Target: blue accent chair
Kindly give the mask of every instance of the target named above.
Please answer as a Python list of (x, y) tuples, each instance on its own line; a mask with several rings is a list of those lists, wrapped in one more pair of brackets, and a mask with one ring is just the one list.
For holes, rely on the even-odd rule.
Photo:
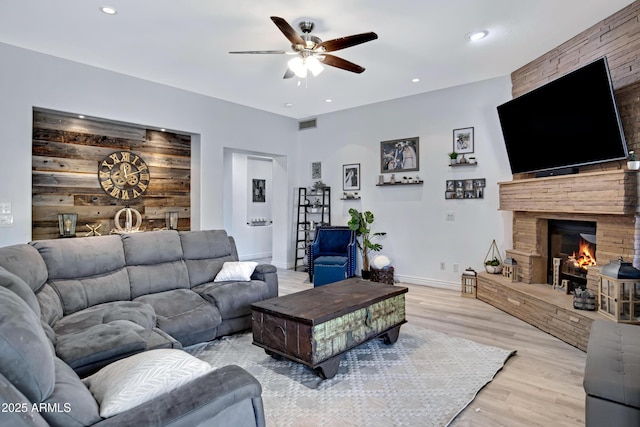
[(315, 238), (308, 251), (308, 261), (310, 280), (314, 283), (314, 287), (323, 285), (346, 279), (355, 275), (356, 263), (356, 252), (357, 246), (355, 238), (355, 232), (344, 226), (322, 226), (317, 228)]

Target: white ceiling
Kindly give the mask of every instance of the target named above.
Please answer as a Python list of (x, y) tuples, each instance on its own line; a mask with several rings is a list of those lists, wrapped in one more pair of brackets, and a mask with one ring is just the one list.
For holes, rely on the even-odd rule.
[[(0, 0), (0, 42), (17, 46), (299, 119), (329, 112), (506, 75), (576, 35), (631, 3), (627, 0), (329, 0), (306, 1), (262, 0)], [(356, 74), (328, 66), (317, 78), (283, 80), (288, 55), (229, 55), (228, 50), (289, 50), (291, 45), (269, 18), (274, 15), (282, 17), (294, 27), (303, 19), (316, 22), (313, 34), (324, 40), (370, 31), (376, 32), (380, 39), (335, 52), (336, 55), (365, 67), (365, 73)], [(473, 44), (464, 36), (479, 29), (489, 30), (489, 37)], [(105, 5), (115, 7), (119, 13), (113, 16), (104, 15), (98, 8)], [(410, 81), (415, 77), (422, 79), (418, 84)]]

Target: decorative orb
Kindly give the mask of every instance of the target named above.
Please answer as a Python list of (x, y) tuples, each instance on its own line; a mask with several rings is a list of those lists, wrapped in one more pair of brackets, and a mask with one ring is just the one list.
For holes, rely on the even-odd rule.
[(373, 260), (373, 264), (375, 268), (380, 269), (381, 269), (390, 265), (391, 264), (391, 260), (385, 255), (377, 255)]

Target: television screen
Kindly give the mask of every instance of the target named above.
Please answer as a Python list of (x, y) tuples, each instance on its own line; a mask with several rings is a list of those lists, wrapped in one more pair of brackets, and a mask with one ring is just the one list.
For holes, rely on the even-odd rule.
[(626, 158), (628, 153), (610, 78), (606, 57), (604, 57), (497, 107), (512, 174), (547, 171), (550, 176), (555, 169), (569, 168)]

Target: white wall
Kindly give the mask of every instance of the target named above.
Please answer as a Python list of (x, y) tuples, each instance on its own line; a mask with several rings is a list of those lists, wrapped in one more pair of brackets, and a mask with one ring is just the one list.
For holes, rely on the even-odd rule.
[[(267, 146), (270, 153), (285, 156), (295, 150), (297, 124), (295, 120), (220, 100), (115, 73), (0, 43), (0, 144), (3, 154), (0, 159), (0, 202), (11, 202), (15, 226), (0, 229), (0, 246), (23, 242), (31, 240), (31, 154), (32, 110), (34, 106), (185, 132), (194, 134), (194, 145), (192, 149), (192, 229), (223, 228), (223, 151), (226, 146), (260, 153)], [(287, 233), (289, 228), (283, 228), (284, 232), (276, 236), (283, 263), (292, 240)], [(284, 216), (275, 219), (285, 224), (289, 223), (288, 211), (283, 208)], [(288, 184), (289, 189), (295, 185), (292, 180)], [(289, 162), (291, 168), (295, 168), (295, 162)], [(287, 203), (291, 203), (291, 197), (287, 197)]]
[[(229, 183), (224, 174), (224, 157), (228, 150), (259, 154), (267, 152), (273, 159), (274, 194), (273, 261), (279, 268), (293, 264), (293, 196), (295, 187), (310, 184), (310, 162), (320, 160), (323, 164), (323, 180), (333, 187), (333, 224), (347, 223), (349, 206), (372, 211), (376, 214), (375, 230), (390, 233), (382, 241), (385, 253), (391, 257), (398, 277), (408, 282), (457, 287), (460, 273), (451, 272), (452, 264), (457, 262), (461, 271), (469, 265), (479, 270), (491, 240), (495, 238), (502, 250), (511, 247), (511, 215), (497, 211), (497, 182), (511, 179), (495, 107), (510, 98), (510, 80), (506, 77), (319, 116), (317, 129), (298, 132), (295, 120), (261, 111), (0, 43), (0, 147), (4, 151), (0, 161), (0, 202), (11, 202), (15, 226), (0, 229), (0, 246), (25, 242), (31, 239), (31, 135), (33, 106), (186, 132), (193, 134), (192, 167), (192, 229), (222, 228), (226, 226), (225, 197)], [(425, 181), (424, 186), (378, 187), (380, 141), (420, 136), (420, 175)], [(452, 129), (475, 126), (475, 152), (479, 164), (472, 168), (449, 168), (447, 154), (452, 148)], [(487, 189), (484, 200), (444, 200), (445, 180), (486, 177)], [(342, 190), (341, 169), (345, 163), (362, 163), (361, 201), (339, 201)], [(446, 212), (455, 212), (456, 222), (445, 222)], [(445, 271), (438, 270), (440, 260), (448, 265)], [(251, 254), (254, 248), (243, 248), (244, 254)]]
[[(259, 157), (241, 152), (233, 152), (225, 156), (229, 159), (225, 164), (225, 177), (229, 184), (229, 197), (225, 196), (225, 205), (229, 205), (230, 209), (225, 208), (225, 229), (234, 236), (240, 259), (250, 259), (267, 258), (272, 256), (272, 240), (273, 228), (271, 222), (274, 216), (273, 203), (274, 190), (273, 169), (273, 159), (266, 157)], [(265, 203), (252, 202), (252, 179), (265, 179), (267, 185)], [(254, 226), (250, 225), (250, 219), (257, 217), (266, 217), (269, 221), (268, 225)], [(277, 190), (287, 193), (287, 188)], [(283, 212), (285, 216), (288, 211), (284, 208)]]
[[(392, 259), (397, 277), (410, 283), (425, 284), (459, 289), (460, 273), (469, 266), (479, 271), (483, 269), (483, 260), (493, 238), (502, 249), (511, 248), (511, 214), (498, 211), (498, 182), (510, 180), (511, 176), (495, 106), (511, 99), (511, 85), (509, 76), (319, 116), (317, 129), (300, 131), (298, 135), (300, 149), (298, 179), (301, 186), (310, 186), (310, 165), (312, 161), (322, 161), (323, 181), (332, 187), (332, 225), (344, 225), (349, 220), (348, 209), (371, 210), (375, 215), (374, 231), (384, 231), (389, 234), (380, 240), (384, 247), (382, 252)], [(423, 186), (375, 187), (380, 173), (380, 141), (420, 137), (420, 177), (425, 181)], [(475, 154), (478, 166), (451, 168), (447, 154), (453, 149), (453, 129), (475, 127)], [(445, 180), (485, 178), (487, 184), (484, 199), (468, 200), (444, 200)], [(342, 164), (361, 163), (361, 201), (342, 201)], [(455, 213), (455, 222), (446, 221), (447, 212)], [(453, 263), (458, 263), (459, 272), (452, 272)], [(440, 261), (445, 262), (446, 270), (440, 271)]]

